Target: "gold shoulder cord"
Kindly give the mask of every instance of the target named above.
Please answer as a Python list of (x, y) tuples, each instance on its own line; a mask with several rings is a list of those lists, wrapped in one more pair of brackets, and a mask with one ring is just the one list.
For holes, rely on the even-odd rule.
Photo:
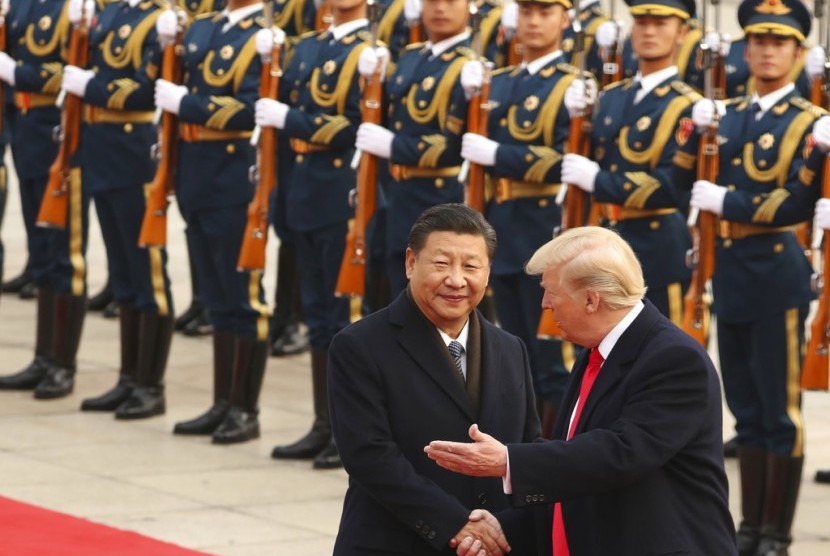
[(338, 76), (337, 83), (334, 89), (331, 93), (327, 93), (319, 88), (319, 81), (320, 67), (315, 68), (312, 73), (310, 85), (310, 89), (313, 100), (318, 106), (327, 108), (337, 104), (337, 110), (338, 114), (343, 114), (345, 109), (345, 105), (348, 98), (348, 93), (353, 81), (353, 77), (358, 61), (360, 54), (368, 45), (367, 43), (361, 43), (354, 47), (345, 60)]
[(523, 126), (518, 123), (516, 116), (519, 107), (513, 105), (508, 111), (508, 129), (512, 137), (525, 143), (532, 143), (544, 130), (544, 143), (548, 146), (552, 146), (556, 116), (568, 86), (576, 79), (577, 75), (569, 74), (559, 80), (548, 97), (532, 125)]
[(743, 154), (744, 160), (744, 168), (749, 178), (756, 181), (768, 182), (776, 178), (778, 187), (783, 187), (786, 182), (788, 170), (791, 164), (794, 153), (800, 146), (800, 139), (816, 118), (811, 112), (801, 112), (790, 125), (780, 143), (779, 155), (775, 164), (767, 170), (761, 170), (754, 164), (754, 142), (748, 143), (744, 146)]
[(446, 116), (448, 108), (448, 100), (452, 89), (461, 71), (462, 66), (469, 60), (465, 57), (461, 57), (450, 64), (437, 87), (432, 100), (428, 106), (422, 110), (418, 108), (415, 100), (415, 96), (418, 84), (413, 84), (407, 96), (407, 109), (410, 117), (417, 123), (424, 125), (434, 119), (437, 115), (440, 128), (443, 131), (446, 125)]
[(142, 49), (144, 40), (149, 32), (154, 27), (161, 11), (157, 10), (149, 15), (133, 30), (125, 44), (121, 54), (113, 54), (111, 44), (116, 32), (115, 30), (109, 32), (101, 47), (106, 64), (115, 69), (122, 69), (131, 63), (136, 70), (140, 67), (142, 59)]
[(24, 39), (26, 48), (34, 55), (38, 57), (45, 57), (52, 53), (67, 38), (69, 31), (68, 8), (68, 1), (62, 10), (58, 20), (55, 25), (53, 34), (49, 41), (42, 46), (38, 45), (34, 37), (35, 23), (29, 24), (26, 29)]
[(234, 92), (238, 91), (247, 70), (256, 54), (255, 41), (256, 34), (253, 33), (241, 50), (231, 66), (226, 73), (220, 76), (214, 73), (211, 69), (212, 62), (215, 57), (215, 51), (209, 51), (203, 63), (203, 78), (208, 85), (215, 88), (225, 88), (233, 79), (233, 88)]
[(682, 96), (674, 99), (670, 102), (659, 121), (656, 131), (648, 148), (642, 151), (635, 150), (628, 145), (628, 134), (630, 126), (623, 127), (620, 132), (619, 147), (621, 155), (629, 162), (639, 165), (649, 163), (651, 170), (655, 169), (658, 164), (664, 148), (671, 134), (675, 131), (676, 123), (680, 115), (691, 103), (688, 98)]

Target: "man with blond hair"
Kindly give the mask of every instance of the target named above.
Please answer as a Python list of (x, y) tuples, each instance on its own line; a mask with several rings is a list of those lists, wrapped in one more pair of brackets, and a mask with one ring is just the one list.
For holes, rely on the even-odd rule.
[(425, 448), (426, 454), (444, 468), (470, 476), (501, 477), (514, 506), (540, 505), (535, 514), (535, 533), (516, 534), (504, 526), (509, 539), (536, 538), (536, 547), (518, 547), (518, 540), (510, 540), (515, 553), (555, 555), (614, 554), (621, 556), (651, 554), (736, 554), (735, 537), (729, 512), (722, 451), (721, 397), (718, 377), (707, 353), (659, 312), (644, 296), (646, 290), (642, 270), (632, 248), (615, 232), (597, 227), (572, 228), (538, 249), (527, 265), (528, 273), (542, 275), (543, 307), (552, 310), (566, 340), (588, 347), (576, 361), (552, 440), (540, 443), (503, 445), (473, 425), (469, 431), (474, 444), (435, 441)]

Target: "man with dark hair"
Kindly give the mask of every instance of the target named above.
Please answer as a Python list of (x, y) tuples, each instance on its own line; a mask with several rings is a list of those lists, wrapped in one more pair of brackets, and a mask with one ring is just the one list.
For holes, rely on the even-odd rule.
[(507, 548), (495, 518), (467, 522), (473, 507), (498, 512), (509, 507), (499, 479), (474, 479), (448, 473), (431, 464), (422, 447), (433, 438), (444, 437), (463, 440), (471, 423), (482, 422), (503, 442), (534, 441), (540, 434), (526, 350), (520, 340), (487, 322), (475, 308), (484, 296), (496, 243), (495, 232), (479, 213), (461, 204), (443, 204), (427, 209), (412, 226), (405, 258), (409, 286), (390, 306), (359, 321), (336, 335), (329, 350), (329, 392), (334, 435), (350, 479), (334, 555), (364, 554), (371, 549), (389, 554), (407, 546), (411, 555), (451, 554), (456, 542), (475, 537), (489, 553), (499, 554)]

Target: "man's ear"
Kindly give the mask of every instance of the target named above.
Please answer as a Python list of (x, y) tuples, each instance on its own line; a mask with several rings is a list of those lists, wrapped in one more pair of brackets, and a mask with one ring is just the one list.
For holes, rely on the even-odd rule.
[(600, 303), (600, 296), (598, 292), (588, 290), (585, 293), (585, 307), (587, 313), (593, 313), (598, 311)]
[(407, 279), (411, 279), (411, 276), (414, 269), (415, 261), (416, 256), (413, 250), (408, 247), (406, 251), (405, 258), (405, 267), (406, 275)]

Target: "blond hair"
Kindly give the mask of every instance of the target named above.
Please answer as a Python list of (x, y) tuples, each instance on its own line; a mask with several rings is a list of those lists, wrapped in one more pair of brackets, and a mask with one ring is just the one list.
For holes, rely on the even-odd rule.
[(599, 227), (588, 226), (569, 229), (538, 249), (526, 265), (525, 269), (528, 275), (538, 275), (553, 268), (558, 268), (560, 281), (576, 289), (585, 289), (599, 293), (602, 302), (612, 310), (616, 310), (633, 306), (642, 299), (646, 291), (641, 265), (629, 244), (613, 231)]

